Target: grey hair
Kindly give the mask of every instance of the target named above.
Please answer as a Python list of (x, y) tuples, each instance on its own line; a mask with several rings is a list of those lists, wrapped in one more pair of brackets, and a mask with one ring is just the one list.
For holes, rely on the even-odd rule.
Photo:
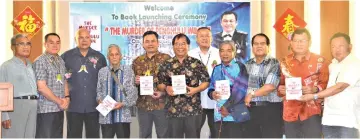
[(235, 55), (236, 49), (235, 42), (231, 40), (225, 40), (227, 41), (223, 41), (221, 44), (220, 42), (219, 49), (220, 50), (222, 46), (226, 45), (230, 45), (231, 46), (234, 53)]
[(120, 56), (121, 54), (121, 48), (116, 44), (110, 44), (108, 47), (107, 55), (109, 55), (110, 51), (110, 48), (114, 47), (118, 49)]
[(20, 38), (28, 38), (26, 34), (18, 34), (14, 35), (11, 39), (11, 46), (16, 45), (16, 40)]

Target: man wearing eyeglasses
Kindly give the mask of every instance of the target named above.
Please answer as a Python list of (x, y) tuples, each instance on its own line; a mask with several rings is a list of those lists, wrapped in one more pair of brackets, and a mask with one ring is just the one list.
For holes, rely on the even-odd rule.
[[(199, 134), (199, 130), (202, 114), (201, 101), (200, 96), (200, 92), (206, 89), (209, 85), (210, 80), (209, 75), (204, 64), (199, 60), (188, 55), (190, 40), (185, 34), (179, 34), (174, 37), (172, 41), (173, 49), (175, 53), (175, 57), (171, 58), (167, 60), (160, 66), (158, 75), (159, 81), (158, 88), (162, 91), (166, 90), (167, 94), (168, 100), (165, 105), (165, 110), (167, 110), (167, 118), (169, 118), (170, 137), (175, 138), (200, 138)], [(182, 93), (187, 92), (184, 94), (178, 94), (181, 92), (174, 92), (172, 81), (175, 78), (174, 75), (185, 75), (186, 89)], [(175, 80), (183, 83), (183, 80)]]
[(238, 31), (236, 30), (237, 22), (238, 17), (236, 13), (231, 11), (226, 11), (221, 15), (221, 19), (220, 21), (223, 31), (215, 34), (213, 44), (214, 47), (219, 48), (219, 46), (223, 41), (227, 41), (231, 40), (235, 42), (236, 49), (236, 53), (235, 57), (237, 61), (244, 63), (249, 59), (250, 55), (250, 48), (248, 48), (247, 42), (247, 38), (248, 34), (244, 32)]
[(302, 94), (315, 94), (325, 89), (327, 85), (329, 73), (328, 67), (329, 63), (321, 56), (310, 52), (309, 49), (311, 45), (311, 36), (308, 30), (303, 28), (297, 28), (293, 33), (291, 37), (291, 49), (293, 53), (287, 56), (280, 61), (281, 70), (280, 85), (278, 88), (278, 95), (284, 99), (283, 104), (283, 115), (285, 131), (286, 138), (321, 138), (321, 117), (320, 115), (322, 110), (321, 105), (321, 100), (312, 100), (304, 102), (297, 100), (288, 100), (286, 95), (285, 78), (301, 77), (301, 88)]
[(245, 104), (248, 105), (251, 117), (249, 122), (246, 123), (245, 128), (245, 137), (250, 138), (281, 138), (283, 134), (282, 105), (282, 99), (279, 97), (277, 95), (276, 89), (278, 86), (280, 78), (280, 65), (278, 60), (274, 58), (269, 55), (270, 41), (268, 37), (264, 33), (260, 33), (253, 36), (252, 41), (252, 50), (255, 57), (251, 59), (245, 64), (249, 75), (249, 79), (247, 92), (247, 96), (245, 100)]
[(30, 56), (31, 48), (31, 43), (27, 36), (23, 34), (18, 34), (13, 36), (11, 40), (11, 48), (14, 53), (14, 57), (11, 59), (3, 63), (0, 68), (0, 82), (10, 82), (14, 87), (14, 112), (3, 112), (1, 121), (2, 121), (3, 134), (2, 135), (3, 138), (34, 138), (35, 136), (37, 108), (37, 89), (35, 75), (33, 70), (32, 65), (28, 58)]

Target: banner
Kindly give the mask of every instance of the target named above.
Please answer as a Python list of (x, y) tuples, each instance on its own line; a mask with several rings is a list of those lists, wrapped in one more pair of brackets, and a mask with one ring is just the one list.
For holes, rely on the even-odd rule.
[(91, 46), (94, 50), (101, 51), (102, 46), (101, 45), (102, 36), (101, 35), (101, 16), (70, 16), (70, 23), (73, 23), (71, 24), (70, 25), (70, 32), (71, 32), (70, 36), (72, 36), (70, 40), (72, 45), (70, 46), (76, 46), (74, 38), (75, 32), (80, 28), (85, 28), (90, 31), (90, 35), (91, 41), (92, 42)]
[[(250, 58), (251, 49), (250, 44), (250, 2), (206, 2), (202, 3), (182, 2), (118, 2), (114, 3), (100, 2), (88, 2), (84, 3), (74, 2), (70, 2), (70, 10), (70, 24), (74, 30), (70, 31), (70, 40), (73, 40), (77, 28), (87, 22), (91, 22), (91, 25), (96, 25), (100, 41), (97, 40), (95, 44), (92, 44), (92, 48), (97, 48), (100, 42), (101, 46), (101, 51), (106, 57), (107, 53), (107, 47), (111, 44), (116, 44), (120, 46), (123, 56), (123, 64), (131, 64), (133, 59), (145, 52), (142, 46), (142, 37), (143, 33), (149, 30), (156, 31), (159, 35), (159, 51), (174, 56), (172, 45), (172, 38), (179, 33), (184, 33), (189, 37), (191, 42), (189, 50), (198, 47), (196, 41), (196, 33), (198, 28), (205, 26), (211, 28), (213, 36), (213, 47), (218, 47), (219, 41), (223, 39), (216, 36), (222, 34), (223, 28), (221, 20), (221, 15), (226, 11), (231, 11), (237, 14), (237, 19), (233, 41), (237, 34), (243, 34), (236, 39), (242, 39), (242, 41), (235, 41), (237, 47), (242, 48), (237, 51), (237, 58), (241, 56), (241, 61), (244, 62)], [(70, 46), (75, 47), (75, 43), (71, 42)], [(97, 22), (98, 18), (102, 21)], [(77, 16), (76, 20), (73, 19)]]

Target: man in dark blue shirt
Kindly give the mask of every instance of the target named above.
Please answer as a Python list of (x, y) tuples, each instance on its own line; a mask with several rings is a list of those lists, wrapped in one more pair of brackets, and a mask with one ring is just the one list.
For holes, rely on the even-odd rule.
[(86, 137), (89, 138), (99, 138), (99, 114), (95, 108), (97, 106), (96, 97), (96, 89), (98, 77), (98, 73), (101, 68), (106, 66), (106, 60), (104, 56), (99, 52), (90, 48), (91, 40), (89, 31), (84, 28), (80, 28), (77, 32), (75, 38), (77, 47), (67, 51), (61, 56), (65, 62), (65, 64), (67, 71), (66, 77), (68, 81), (69, 85), (70, 95), (70, 101), (69, 108), (67, 114), (68, 127), (67, 132), (67, 138), (82, 138), (83, 124), (85, 121)]

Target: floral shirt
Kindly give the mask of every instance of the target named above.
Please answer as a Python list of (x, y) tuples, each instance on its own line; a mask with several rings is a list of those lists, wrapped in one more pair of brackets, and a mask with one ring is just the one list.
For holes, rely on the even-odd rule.
[[(302, 58), (302, 61), (297, 60), (294, 56), (294, 53), (287, 56), (280, 61), (281, 70), (280, 85), (285, 85), (285, 78), (292, 77), (301, 77), (302, 81), (302, 86), (315, 86), (319, 88), (319, 91), (326, 89), (329, 77), (329, 70), (328, 68), (329, 62), (325, 60), (322, 56), (312, 53)], [(284, 96), (278, 93), (279, 97), (284, 97), (283, 106), (283, 117), (284, 121), (291, 122), (299, 120), (303, 121), (309, 118), (314, 115), (318, 115), (321, 114), (321, 99), (315, 100), (317, 101), (312, 100), (307, 102), (303, 102), (295, 100), (286, 100), (286, 96)]]
[[(139, 75), (140, 76), (145, 76), (143, 75), (150, 76), (154, 76), (153, 79), (154, 83), (153, 85), (155, 89), (158, 84), (158, 76), (157, 78), (158, 72), (158, 67), (166, 60), (170, 58), (171, 57), (167, 54), (162, 53), (158, 52), (150, 58), (144, 54), (138, 57), (133, 61), (132, 68), (135, 74), (135, 76)], [(138, 108), (146, 110), (146, 111), (159, 110), (163, 109), (165, 101), (164, 97), (159, 98), (158, 100), (154, 99), (150, 96), (146, 95), (144, 96), (140, 96), (140, 94), (137, 100), (137, 104), (136, 104)], [(136, 85), (138, 89), (139, 95), (140, 93), (140, 86)]]
[[(186, 85), (190, 87), (198, 87), (201, 82), (210, 82), (209, 75), (205, 66), (201, 61), (193, 57), (187, 56), (181, 64), (178, 59), (174, 57), (164, 62), (160, 67), (158, 76), (159, 80), (159, 84), (164, 84), (167, 86), (171, 86), (171, 75), (185, 75), (186, 81)], [(167, 113), (167, 117), (184, 117), (202, 114), (202, 110), (200, 97), (200, 93), (197, 93), (192, 96), (181, 95), (173, 96), (167, 96), (167, 101), (165, 107), (168, 111)]]

